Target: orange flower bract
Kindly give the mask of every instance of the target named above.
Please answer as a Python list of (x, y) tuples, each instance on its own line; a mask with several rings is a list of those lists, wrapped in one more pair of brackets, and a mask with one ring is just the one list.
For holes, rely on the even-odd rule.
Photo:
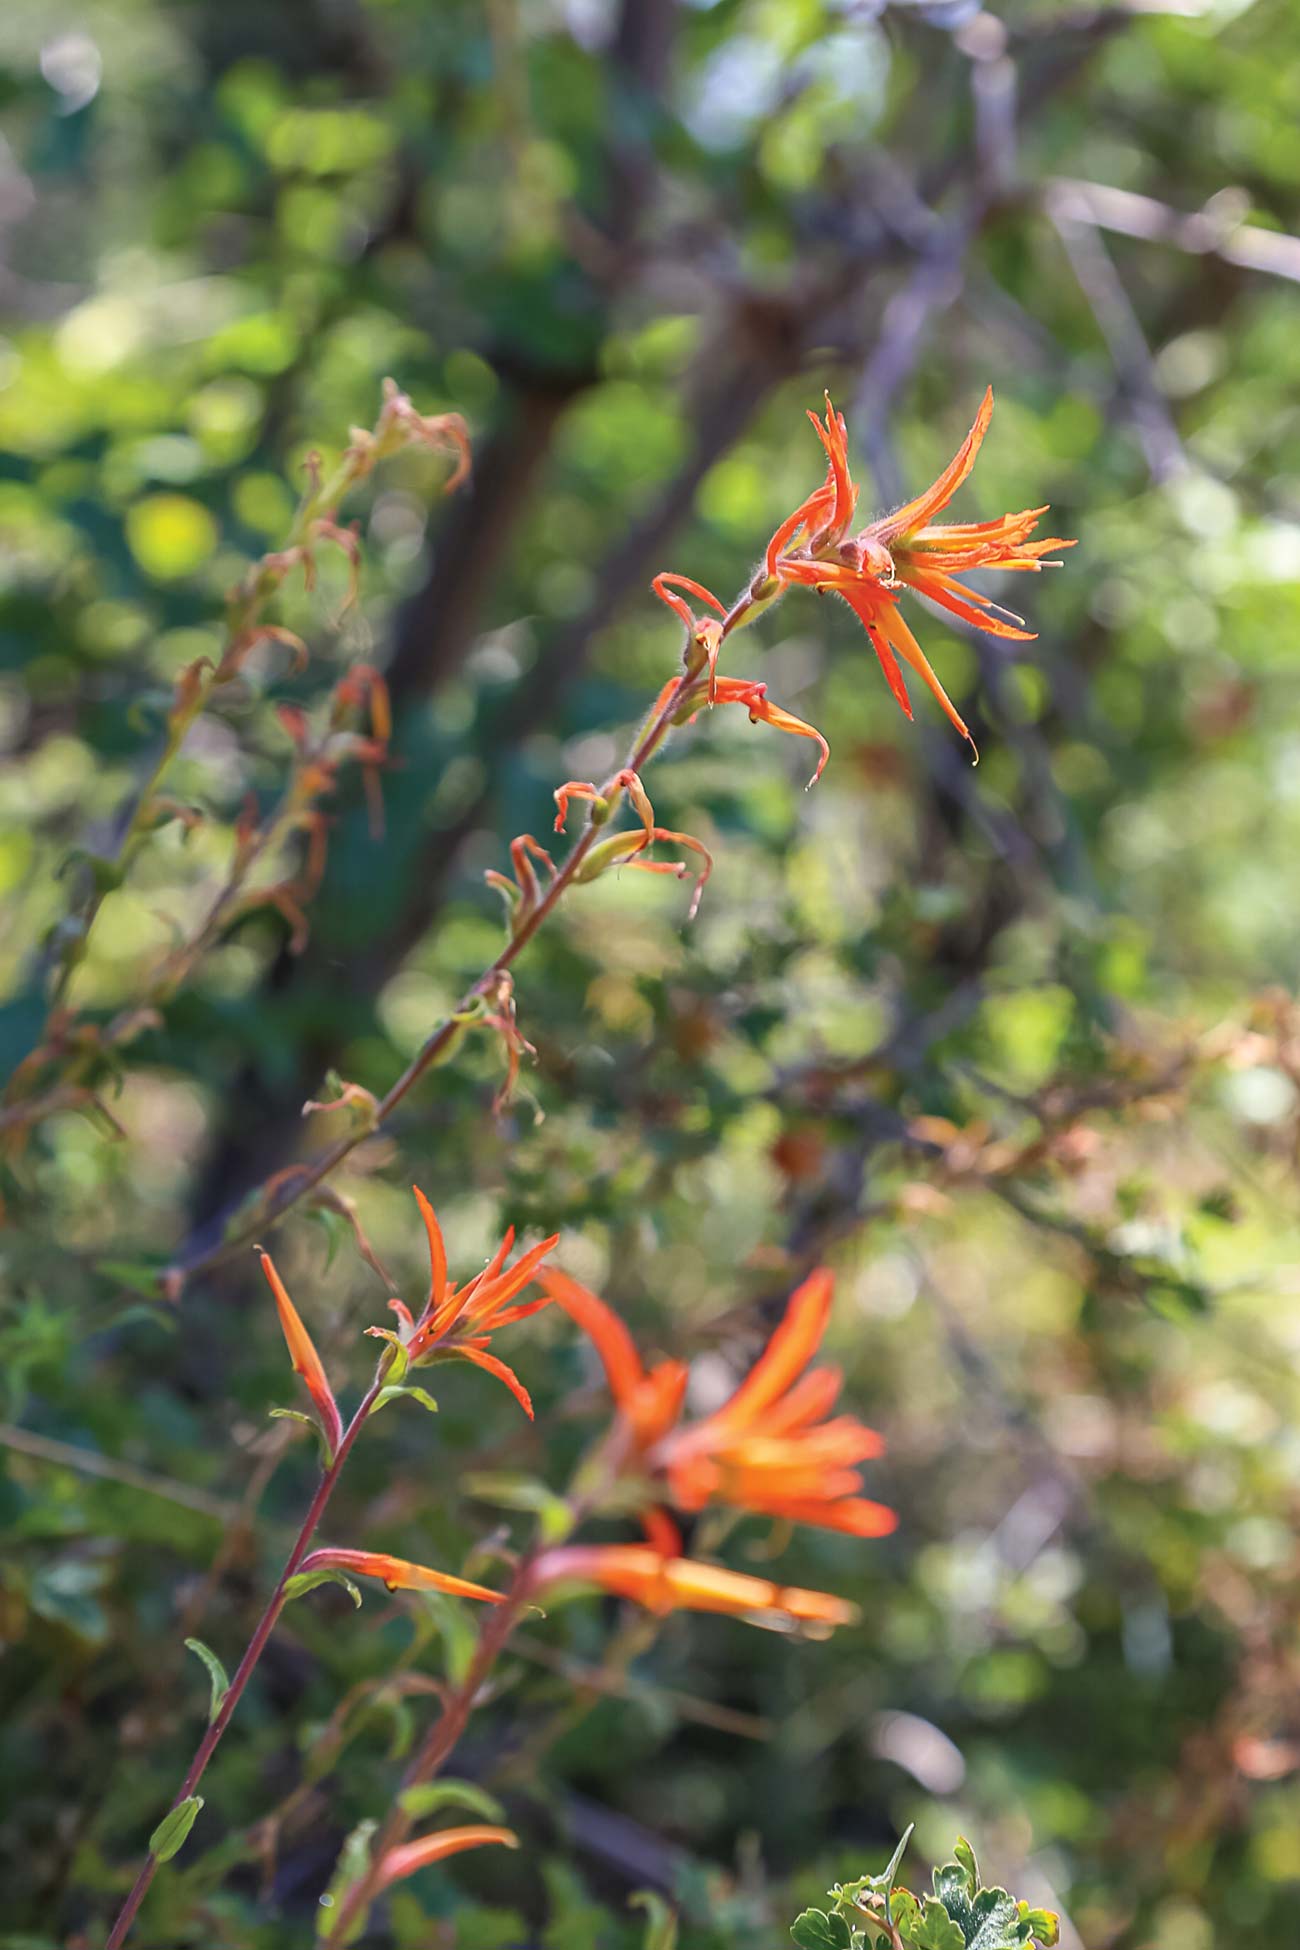
[(274, 1297), (282, 1330), (294, 1369), (305, 1385), (317, 1412), (330, 1457), (337, 1451), (342, 1434), (341, 1415), (317, 1350), (288, 1293), (269, 1255), (261, 1251), (260, 1258), (261, 1266)]

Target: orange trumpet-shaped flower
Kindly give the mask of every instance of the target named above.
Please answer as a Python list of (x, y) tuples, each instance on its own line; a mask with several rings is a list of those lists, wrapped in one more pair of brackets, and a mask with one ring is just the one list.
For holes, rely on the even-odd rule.
[(303, 1560), (300, 1570), (304, 1576), (315, 1571), (337, 1570), (352, 1575), (370, 1577), (382, 1582), (388, 1590), (430, 1590), (494, 1604), (503, 1603), (502, 1594), (470, 1581), (386, 1554), (342, 1548), (323, 1548), (313, 1552)]
[(261, 1251), (260, 1258), (262, 1269), (274, 1296), (281, 1326), (295, 1372), (300, 1376), (315, 1407), (330, 1459), (336, 1454), (342, 1434), (341, 1415), (318, 1352), (269, 1255)]
[(425, 1867), (470, 1849), (493, 1844), (516, 1848), (520, 1846), (518, 1836), (507, 1828), (483, 1824), (473, 1824), (437, 1832), (395, 1847), (385, 1854), (380, 1865), (378, 1888), (385, 1888)]
[[(692, 1514), (715, 1502), (765, 1515), (864, 1536), (884, 1536), (896, 1526), (894, 1512), (860, 1495), (859, 1464), (883, 1451), (880, 1435), (848, 1415), (824, 1420), (839, 1394), (842, 1378), (837, 1368), (808, 1369), (826, 1331), (834, 1286), (829, 1272), (820, 1268), (796, 1290), (763, 1355), (727, 1403), (700, 1423), (679, 1425), (687, 1378), (684, 1363), (668, 1360), (647, 1371), (623, 1322), (603, 1301), (563, 1273), (549, 1268), (542, 1278), (549, 1295), (584, 1328), (596, 1346), (618, 1409), (629, 1461), (667, 1491), (667, 1499), (679, 1510)], [(668, 1535), (659, 1516), (652, 1534), (666, 1548)]]
[(936, 524), (932, 518), (944, 509), (970, 474), (994, 410), (992, 390), (988, 388), (970, 432), (949, 465), (922, 495), (850, 536), (858, 493), (849, 473), (846, 423), (827, 398), (826, 423), (809, 414), (828, 457), (826, 480), (775, 530), (766, 553), (766, 572), (783, 584), (799, 583), (842, 596), (864, 625), (895, 699), (909, 718), (913, 715), (898, 658), (918, 673), (958, 731), (969, 740), (970, 734), (899, 611), (897, 595), (904, 584), (969, 623), (997, 636), (1026, 640), (1033, 636), (1020, 619), (959, 579), (980, 568), (1027, 572), (1058, 565), (1044, 560), (1052, 551), (1075, 545), (1064, 538), (1029, 539), (1047, 507), (1024, 510), (984, 523)]
[(828, 1326), (834, 1283), (828, 1270), (818, 1269), (795, 1291), (781, 1322), (753, 1369), (726, 1404), (700, 1423), (665, 1433), (651, 1460), (665, 1474), (672, 1502), (682, 1511), (697, 1512), (714, 1500), (789, 1520), (868, 1537), (887, 1535), (897, 1524), (893, 1511), (859, 1495), (858, 1465), (884, 1451), (881, 1436), (849, 1415), (824, 1420), (840, 1391), (842, 1376), (835, 1368), (808, 1369)]
[(830, 1628), (853, 1623), (859, 1615), (855, 1606), (822, 1592), (791, 1587), (682, 1557), (664, 1557), (651, 1545), (564, 1545), (543, 1553), (534, 1571), (534, 1591), (562, 1583), (591, 1584), (660, 1613), (678, 1609), (723, 1613), (762, 1623), (807, 1623)]
[(514, 1227), (509, 1227), (491, 1262), (462, 1288), (449, 1279), (445, 1244), (435, 1212), (420, 1188), (412, 1187), (427, 1233), (431, 1269), (429, 1297), (418, 1321), (399, 1298), (388, 1303), (400, 1322), (399, 1332), (372, 1326), (367, 1332), (401, 1346), (411, 1366), (454, 1358), (463, 1359), (500, 1379), (532, 1419), (533, 1407), (527, 1391), (511, 1369), (488, 1351), (490, 1339), (498, 1329), (531, 1315), (547, 1304), (549, 1296), (518, 1304), (516, 1297), (534, 1281), (541, 1263), (558, 1242), (558, 1233), (523, 1253), (513, 1266), (505, 1265), (514, 1242)]

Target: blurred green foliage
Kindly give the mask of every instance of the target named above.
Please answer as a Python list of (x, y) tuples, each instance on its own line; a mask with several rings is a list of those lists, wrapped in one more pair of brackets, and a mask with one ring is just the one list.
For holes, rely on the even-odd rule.
[[(915, 613), (912, 622), (983, 749), (975, 772), (925, 696), (903, 721), (849, 612), (797, 592), (735, 643), (727, 665), (826, 730), (833, 762), (809, 796), (804, 753), (734, 713), (704, 714), (648, 779), (660, 822), (702, 836), (718, 865), (690, 931), (677, 884), (625, 874), (579, 891), (518, 967), (520, 1025), (538, 1052), (509, 1111), (492, 1116), (500, 1053), (471, 1038), (339, 1179), (403, 1293), (422, 1286), (411, 1178), (432, 1195), (463, 1273), (514, 1223), (564, 1233), (563, 1262), (618, 1304), (645, 1345), (696, 1355), (702, 1403), (745, 1363), (799, 1271), (824, 1254), (841, 1276), (830, 1354), (890, 1449), (868, 1485), (900, 1510), (898, 1535), (875, 1545), (801, 1532), (778, 1574), (856, 1599), (865, 1626), (811, 1646), (721, 1619), (672, 1619), (653, 1635), (593, 1602), (531, 1626), (455, 1764), (501, 1798), (526, 1848), (429, 1872), (395, 1891), (381, 1922), (393, 1944), (633, 1946), (646, 1928), (625, 1898), (649, 1883), (680, 1906), (683, 1950), (782, 1938), (793, 1910), (882, 1857), (908, 1821), (933, 1861), (962, 1826), (1005, 1883), (1064, 1916), (1065, 1943), (1157, 1950), (1286, 1939), (1300, 1867), (1297, 1603), (1300, 1059), (1293, 865), (1300, 852), (1294, 643), (1300, 608), (1298, 23), (1288, 0), (860, 5), (823, 0), (289, 0), (80, 0), (58, 12), (11, 0), (0, 21), (0, 1064), (7, 1074), (41, 1038), (51, 935), (69, 909), (72, 849), (110, 847), (153, 756), (177, 673), (220, 648), (223, 592), (288, 529), (306, 456), (334, 460), (392, 372), (424, 412), (462, 411), (475, 434), (476, 485), (444, 504), (441, 461), (403, 453), (357, 499), (365, 572), (353, 607), (341, 560), (277, 612), (313, 649), (299, 677), (273, 648), (187, 742), (169, 787), (204, 823), (163, 828), (104, 906), (72, 993), (93, 1023), (132, 1003), (174, 937), (200, 917), (246, 795), (268, 804), (290, 757), (276, 702), (313, 703), (358, 658), (389, 667), (399, 726), (380, 841), (351, 785), (339, 796), (310, 946), (295, 962), (273, 912), (244, 920), (138, 1042), (111, 1110), (125, 1137), (67, 1111), (5, 1166), (0, 1331), (1, 1945), (98, 1942), (204, 1725), (210, 1694), (187, 1635), (233, 1668), (312, 1483), (312, 1444), (278, 1448), (292, 1377), (250, 1260), (158, 1301), (156, 1273), (341, 1116), (300, 1118), (328, 1068), (381, 1093), (501, 941), (483, 875), (516, 832), (547, 833), (555, 784), (608, 771), (677, 654), (676, 629), (644, 586), (667, 566), (730, 595), (821, 468), (804, 413), (830, 384), (881, 504), (932, 479), (991, 381), (999, 407), (957, 520), (1043, 502), (1080, 545), (1059, 572), (1017, 586), (1038, 640), (996, 646)], [(301, 1943), (345, 1835), (383, 1809), (440, 1667), (464, 1658), (463, 1617), (324, 1590), (292, 1608), (205, 1783), (206, 1806), (148, 1900), (141, 1943)], [(548, 1312), (510, 1337), (536, 1426), (485, 1378), (457, 1372), (436, 1417), (387, 1414), (351, 1463), (327, 1536), (458, 1568), (501, 1515), (458, 1485), (473, 1472), (562, 1478), (606, 1410), (588, 1355)], [(285, 1222), (276, 1255), (345, 1395), (360, 1388), (387, 1291), (318, 1215)], [(779, 1545), (750, 1525), (726, 1546), (742, 1568)]]

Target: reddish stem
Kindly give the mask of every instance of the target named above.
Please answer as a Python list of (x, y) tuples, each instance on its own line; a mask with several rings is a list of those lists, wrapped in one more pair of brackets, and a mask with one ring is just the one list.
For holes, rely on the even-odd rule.
[(391, 1851), (406, 1839), (414, 1820), (401, 1804), (406, 1790), (434, 1778), (459, 1742), (483, 1684), (525, 1610), (538, 1546), (534, 1546), (519, 1562), (502, 1604), (491, 1611), (481, 1628), (474, 1656), (462, 1682), (446, 1696), (444, 1707), (404, 1773), (399, 1793), (373, 1840), (367, 1872), (346, 1892), (323, 1950), (340, 1950), (379, 1892), (383, 1863)]
[[(351, 1448), (384, 1383), (389, 1364), (383, 1360), (370, 1387), (341, 1437), (337, 1452), (323, 1474), (273, 1592), (235, 1672), (217, 1714), (201, 1740), (171, 1806), (176, 1807), (191, 1797), (228, 1725), (275, 1626), (285, 1601), (286, 1587), (299, 1568), (330, 1499)], [(104, 1950), (120, 1950), (160, 1864), (156, 1855), (150, 1851), (123, 1905)]]

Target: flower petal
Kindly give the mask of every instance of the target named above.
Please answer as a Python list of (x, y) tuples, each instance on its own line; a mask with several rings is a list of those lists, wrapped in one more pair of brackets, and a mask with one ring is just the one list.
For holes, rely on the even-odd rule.
[(880, 627), (890, 644), (918, 674), (933, 694), (950, 721), (963, 737), (973, 744), (971, 735), (964, 721), (956, 710), (896, 605), (890, 604), (880, 618)]
[(626, 1325), (609, 1305), (569, 1276), (555, 1268), (548, 1268), (541, 1278), (541, 1283), (554, 1301), (582, 1327), (592, 1342), (602, 1363), (611, 1392), (620, 1407), (626, 1407), (647, 1377), (641, 1359)]
[(436, 1311), (442, 1306), (446, 1292), (447, 1278), (447, 1256), (441, 1229), (431, 1204), (418, 1186), (412, 1186), (428, 1237), (431, 1273), (429, 1308)]
[(858, 587), (844, 586), (837, 591), (862, 622), (896, 702), (910, 721), (914, 716), (905, 682), (893, 653), (880, 627), (881, 606), (879, 598), (868, 595)]
[(727, 1403), (718, 1412), (715, 1420), (734, 1430), (739, 1425), (750, 1425), (784, 1394), (807, 1367), (824, 1337), (833, 1299), (833, 1277), (828, 1268), (818, 1268), (792, 1294), (782, 1320), (757, 1363)]
[(468, 1361), (499, 1379), (515, 1397), (530, 1419), (536, 1419), (530, 1395), (513, 1371), (501, 1360), (480, 1348), (467, 1344), (453, 1344), (445, 1350), (450, 1355), (455, 1355)]
[(971, 472), (993, 412), (993, 394), (990, 386), (986, 391), (973, 425), (954, 458), (925, 492), (884, 519), (871, 525), (865, 532), (870, 538), (888, 545), (891, 541), (926, 525), (936, 513), (946, 506)]
[(773, 1500), (767, 1507), (770, 1514), (795, 1522), (867, 1538), (883, 1537), (897, 1529), (898, 1515), (888, 1507), (865, 1498), (840, 1497), (832, 1500), (806, 1499)]

